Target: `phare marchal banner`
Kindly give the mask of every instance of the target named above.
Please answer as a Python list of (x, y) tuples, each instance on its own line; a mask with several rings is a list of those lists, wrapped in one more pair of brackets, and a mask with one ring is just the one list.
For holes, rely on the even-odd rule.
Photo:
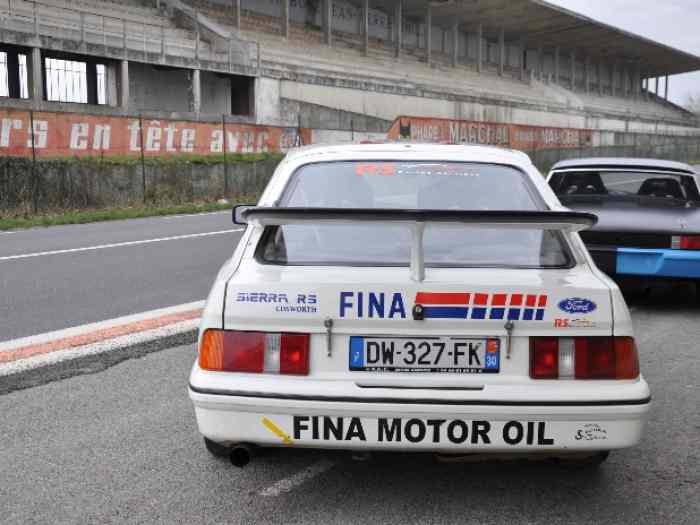
[[(310, 142), (311, 132), (305, 129), (226, 123), (208, 123), (172, 120), (102, 116), (71, 113), (33, 112), (34, 150), (39, 157), (139, 155), (143, 144), (143, 150), (146, 155), (194, 154), (222, 154), (225, 146), (228, 153), (251, 153), (284, 152), (293, 147)], [(32, 117), (27, 110), (0, 109), (0, 156), (32, 156)]]
[(522, 150), (530, 150), (585, 147), (592, 145), (592, 130), (534, 126), (514, 124), (505, 124), (421, 117), (399, 117), (393, 123), (387, 135), (389, 140), (409, 140), (453, 144), (464, 143), (499, 146)]

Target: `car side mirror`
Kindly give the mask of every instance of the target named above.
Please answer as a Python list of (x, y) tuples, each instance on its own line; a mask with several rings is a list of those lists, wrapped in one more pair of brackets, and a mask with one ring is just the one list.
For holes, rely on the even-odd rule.
[(247, 204), (249, 205), (238, 205), (233, 208), (232, 213), (232, 220), (234, 224), (243, 225), (247, 225), (247, 221), (243, 217), (243, 212), (249, 209), (257, 207), (254, 205)]

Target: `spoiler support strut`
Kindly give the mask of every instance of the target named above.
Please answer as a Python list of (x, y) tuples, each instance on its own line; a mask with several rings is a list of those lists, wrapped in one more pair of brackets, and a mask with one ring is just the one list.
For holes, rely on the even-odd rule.
[(412, 280), (416, 282), (422, 282), (425, 278), (425, 271), (423, 241), (425, 227), (425, 223), (417, 222), (412, 225), (412, 239), (410, 257), (410, 275)]

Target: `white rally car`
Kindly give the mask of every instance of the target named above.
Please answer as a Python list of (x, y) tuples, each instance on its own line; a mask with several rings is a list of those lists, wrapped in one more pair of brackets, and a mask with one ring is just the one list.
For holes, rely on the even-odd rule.
[(595, 266), (576, 232), (595, 224), (594, 215), (565, 209), (525, 154), (502, 149), (459, 145), (374, 144), (301, 148), (285, 156), (256, 207), (237, 207), (234, 218), (249, 225), (232, 257), (223, 265), (210, 293), (201, 323), (198, 359), (191, 372), (189, 388), (199, 428), (210, 452), (229, 455), (236, 466), (246, 464), (254, 447), (269, 446), (441, 452), (445, 454), (499, 453), (584, 456), (596, 464), (612, 450), (637, 445), (650, 404), (650, 390), (641, 375), (629, 312), (618, 287)]

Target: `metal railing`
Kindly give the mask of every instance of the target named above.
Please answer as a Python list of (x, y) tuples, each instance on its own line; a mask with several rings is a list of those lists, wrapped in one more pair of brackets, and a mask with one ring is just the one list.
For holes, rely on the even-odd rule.
[[(39, 0), (0, 0), (0, 29), (29, 33), (37, 37), (43, 35), (77, 41), (81, 45), (89, 44), (102, 46), (105, 53), (119, 51), (126, 57), (128, 51), (142, 52), (145, 60), (150, 55), (158, 56), (163, 63), (167, 55), (182, 56), (196, 60), (206, 60), (226, 65), (229, 71), (233, 69), (234, 58), (233, 54), (234, 44), (248, 46), (248, 56), (256, 59), (256, 69), (260, 64), (260, 50), (257, 42), (229, 38), (227, 49), (221, 53), (211, 46), (204, 47), (200, 43), (200, 34), (197, 15), (194, 20), (195, 30), (191, 31), (159, 24), (154, 24), (144, 20), (136, 21), (137, 16), (122, 16), (96, 13), (89, 10), (43, 2)], [(172, 32), (193, 33), (191, 38), (184, 37), (178, 38), (167, 34)]]

